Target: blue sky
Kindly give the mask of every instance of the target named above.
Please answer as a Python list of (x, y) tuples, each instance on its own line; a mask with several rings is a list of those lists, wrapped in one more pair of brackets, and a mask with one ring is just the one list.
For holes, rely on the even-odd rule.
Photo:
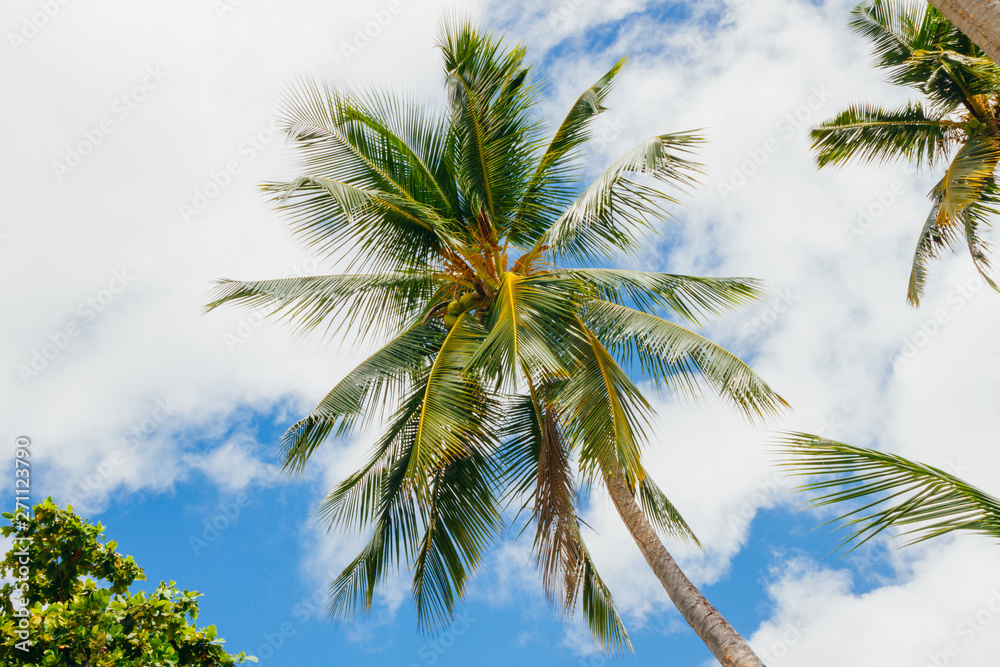
[(539, 112), (556, 118), (623, 54), (631, 60), (598, 123), (586, 168), (591, 175), (649, 135), (700, 128), (706, 137), (701, 184), (682, 195), (675, 222), (621, 266), (694, 274), (758, 277), (770, 291), (759, 304), (709, 325), (705, 333), (746, 359), (795, 409), (783, 418), (751, 425), (712, 398), (691, 406), (660, 396), (645, 463), (706, 546), (668, 545), (688, 574), (771, 665), (926, 665), (952, 642), (948, 665), (982, 665), (1000, 651), (1000, 623), (984, 623), (969, 638), (967, 619), (983, 612), (1000, 585), (994, 546), (974, 538), (946, 540), (899, 552), (879, 543), (840, 559), (823, 512), (804, 511), (768, 447), (778, 429), (795, 429), (886, 449), (952, 470), (986, 490), (1000, 491), (1000, 354), (1000, 301), (983, 289), (967, 256), (947, 256), (935, 263), (922, 309), (904, 303), (910, 256), (936, 175), (896, 166), (817, 171), (809, 151), (808, 128), (857, 100), (896, 104), (909, 98), (870, 69), (867, 45), (846, 29), (850, 0), (716, 0), (688, 2), (362, 0), (348, 5), (310, 0), (180, 0), (163, 7), (115, 0), (40, 6), (37, 0), (10, 0), (0, 22), (7, 40), (0, 52), (0, 74), (11, 103), (0, 109), (5, 156), (0, 175), (11, 188), (0, 223), (0, 271), (5, 278), (0, 443), (31, 436), (36, 496), (49, 495), (108, 527), (107, 535), (145, 567), (149, 587), (164, 579), (203, 593), (201, 623), (217, 625), (231, 650), (257, 654), (265, 665), (711, 665), (711, 657), (674, 610), (601, 491), (593, 493), (582, 517), (593, 530), (587, 541), (631, 631), (635, 654), (602, 657), (577, 621), (564, 619), (543, 599), (526, 540), (496, 546), (459, 609), (461, 621), (437, 640), (418, 634), (404, 575), (387, 586), (368, 620), (341, 627), (323, 617), (325, 584), (358, 551), (359, 536), (327, 533), (311, 516), (324, 491), (358, 467), (373, 433), (328, 442), (299, 479), (278, 474), (277, 442), (367, 351), (354, 343), (298, 335), (256, 313), (231, 309), (203, 313), (213, 279), (334, 273), (338, 259), (310, 255), (261, 196), (256, 184), (295, 177), (289, 151), (273, 130), (281, 91), (302, 74), (350, 86), (383, 85), (439, 102), (442, 76), (434, 42), (440, 14), (455, 7), (529, 45), (529, 57), (550, 84)]
[[(635, 654), (614, 657), (598, 654), (579, 656), (564, 645), (560, 616), (539, 599), (508, 599), (500, 603), (489, 601), (490, 589), (502, 585), (488, 563), (474, 585), (468, 601), (459, 608), (454, 626), (436, 637), (417, 633), (415, 612), (405, 602), (391, 618), (383, 610), (348, 632), (324, 618), (325, 587), (303, 581), (299, 567), (309, 546), (302, 541), (316, 498), (309, 482), (251, 485), (238, 493), (223, 493), (208, 479), (196, 476), (166, 493), (138, 494), (125, 500), (112, 500), (106, 510), (95, 517), (107, 527), (106, 535), (118, 540), (120, 552), (132, 554), (148, 576), (142, 587), (150, 591), (161, 580), (176, 580), (181, 586), (201, 592), (201, 622), (216, 624), (231, 650), (256, 654), (264, 665), (293, 665), (329, 659), (337, 664), (434, 665), (603, 665), (693, 665), (706, 658), (707, 652), (695, 635), (675, 617), (658, 614), (631, 632)], [(765, 511), (755, 518), (749, 544), (733, 559), (725, 577), (703, 591), (737, 627), (754, 628), (770, 616), (774, 606), (766, 587), (775, 574), (772, 569), (791, 555), (829, 561), (831, 565), (859, 575), (885, 567), (854, 555), (839, 563), (828, 553), (835, 544), (834, 537), (809, 514), (785, 508)], [(265, 412), (244, 414), (259, 443), (275, 442), (290, 423)], [(858, 576), (856, 591), (861, 593), (872, 586), (865, 576)], [(202, 442), (204, 449), (218, 443)]]

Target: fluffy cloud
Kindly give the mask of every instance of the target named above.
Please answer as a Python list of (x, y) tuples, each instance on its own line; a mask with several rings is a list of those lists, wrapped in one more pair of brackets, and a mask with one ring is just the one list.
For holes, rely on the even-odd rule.
[(355, 85), (375, 80), (415, 92), (440, 87), (441, 77), (433, 39), (444, 4), (397, 0), (345, 5), (296, 1), (281, 6), (220, 0), (214, 3), (181, 2), (161, 9), (113, 1), (90, 6), (60, 5), (55, 17), (36, 19), (37, 2), (14, 2), (9, 8), (13, 33), (29, 35), (0, 53), (10, 96), (33, 102), (4, 108), (10, 159), (0, 169), (14, 196), (0, 225), (0, 255), (9, 290), (4, 298), (6, 324), (0, 338), (6, 354), (0, 401), (10, 410), (0, 436), (6, 443), (22, 432), (33, 437), (39, 492), (78, 500), (82, 509), (97, 509), (114, 489), (166, 489), (205, 462), (189, 443), (210, 437), (241, 407), (266, 410), (282, 405), (300, 415), (354, 364), (355, 348), (326, 344), (317, 336), (302, 338), (252, 312), (229, 309), (203, 314), (212, 281), (221, 277), (251, 279), (331, 271), (331, 261), (302, 248), (256, 190), (257, 183), (289, 177), (294, 173), (272, 123), (281, 91), (302, 73)]

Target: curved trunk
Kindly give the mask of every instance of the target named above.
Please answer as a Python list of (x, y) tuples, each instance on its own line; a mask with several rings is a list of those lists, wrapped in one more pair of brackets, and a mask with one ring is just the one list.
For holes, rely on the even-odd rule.
[(746, 642), (686, 577), (662, 543), (620, 475), (605, 477), (605, 482), (615, 506), (643, 555), (677, 608), (720, 663), (726, 667), (763, 667), (763, 663), (754, 653)]
[(993, 61), (1000, 64), (1000, 0), (928, 0), (930, 5), (936, 8), (951, 22), (977, 45), (984, 50)]

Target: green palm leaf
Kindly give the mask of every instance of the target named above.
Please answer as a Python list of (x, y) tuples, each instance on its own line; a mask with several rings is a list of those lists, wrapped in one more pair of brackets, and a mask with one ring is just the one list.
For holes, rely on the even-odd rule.
[(458, 165), (464, 191), (469, 198), (471, 217), (479, 216), (499, 238), (505, 233), (507, 221), (523, 197), (523, 186), (530, 178), (534, 164), (533, 155), (539, 140), (539, 125), (529, 112), (535, 101), (534, 88), (528, 79), (528, 69), (523, 64), (525, 49), (519, 45), (505, 51), (500, 40), (478, 31), (465, 21), (451, 21), (444, 25), (438, 42), (443, 54), (450, 100), (453, 112), (452, 127), (457, 143)]
[(422, 393), (418, 387), (403, 404), (394, 417), (378, 449), (394, 455), (380, 467), (375, 467), (382, 457), (378, 451), (369, 466), (339, 485), (324, 501), (319, 510), (321, 516), (332, 522), (351, 523), (362, 528), (374, 517), (371, 537), (362, 551), (331, 584), (328, 612), (332, 617), (346, 621), (358, 614), (370, 611), (377, 587), (401, 557), (409, 559), (418, 550), (419, 530), (418, 502), (408, 487), (406, 473), (412, 453), (414, 423), (422, 401)]
[(382, 399), (394, 388), (403, 392), (410, 381), (424, 375), (432, 357), (445, 341), (446, 333), (438, 329), (419, 325), (406, 330), (375, 353), (351, 372), (330, 391), (311, 413), (288, 429), (282, 439), (281, 448), (286, 468), (300, 473), (314, 451), (329, 435), (336, 426), (338, 435), (344, 435), (356, 426), (356, 419), (365, 414), (370, 420), (379, 414), (377, 409)]
[(601, 298), (617, 304), (633, 304), (641, 310), (648, 311), (663, 308), (697, 324), (701, 324), (702, 318), (720, 315), (727, 311), (745, 307), (763, 295), (762, 284), (759, 280), (744, 278), (713, 278), (617, 269), (571, 269), (554, 271), (552, 275), (581, 280), (593, 287)]
[(543, 277), (523, 277), (513, 273), (506, 273), (500, 286), (486, 325), (489, 332), (482, 345), (470, 359), (467, 368), (468, 372), (481, 372), (492, 378), (499, 378), (501, 383), (508, 387), (512, 387), (522, 366), (537, 368), (549, 375), (565, 375), (568, 371), (565, 350), (567, 337), (573, 335), (576, 323), (571, 281)]
[(955, 226), (938, 224), (938, 217), (939, 205), (935, 204), (922, 228), (914, 255), (908, 287), (907, 301), (917, 307), (926, 286), (927, 268), (927, 262), (939, 255), (941, 251), (949, 247), (953, 247), (957, 239)]
[(822, 476), (823, 479), (800, 486), (797, 491), (823, 493), (810, 501), (815, 507), (859, 500), (867, 504), (838, 517), (852, 533), (840, 546), (856, 541), (856, 548), (887, 528), (898, 528), (912, 539), (906, 544), (912, 544), (955, 531), (967, 531), (1000, 539), (1000, 500), (937, 468), (887, 453), (852, 446), (802, 433), (789, 433), (784, 439), (783, 453), (790, 458), (782, 465), (795, 471), (795, 475)]
[(420, 625), (431, 631), (439, 630), (450, 621), (456, 601), (463, 596), (468, 579), (481, 563), (482, 556), (492, 544), (503, 525), (491, 481), (496, 478), (490, 460), (479, 453), (448, 462), (433, 478), (430, 504), (426, 513), (424, 534), (414, 560), (413, 595)]
[(920, 103), (910, 103), (903, 107), (889, 110), (866, 104), (853, 105), (811, 131), (812, 147), (816, 153), (819, 166), (838, 165), (854, 159), (867, 163), (882, 163), (899, 158), (904, 158), (918, 165), (932, 166), (947, 154), (949, 147), (958, 142), (954, 134), (961, 125), (936, 114), (927, 115)]
[[(213, 299), (206, 307), (209, 311), (228, 303), (255, 309), (268, 308), (271, 314), (296, 323), (299, 331), (310, 331), (325, 321), (328, 325), (328, 333), (334, 335), (342, 328), (349, 330), (360, 324), (360, 336), (375, 335), (387, 330), (397, 331), (418, 314), (443, 281), (423, 273), (381, 275), (367, 274), (316, 276), (257, 281), (218, 280)], [(334, 324), (340, 314), (345, 316)]]
[(429, 369), (419, 417), (415, 427), (413, 450), (406, 476), (415, 484), (421, 485), (433, 472), (449, 462), (493, 450), (494, 436), (492, 429), (494, 402), (474, 376), (464, 373), (473, 355), (481, 346), (486, 333), (471, 315), (463, 314), (448, 333)]
[(606, 110), (604, 103), (611, 91), (619, 73), (626, 63), (626, 59), (621, 59), (610, 70), (578, 98), (546, 148), (528, 185), (511, 229), (510, 240), (515, 246), (528, 245), (540, 237), (557, 219), (574, 198), (569, 179), (577, 174), (573, 159), (578, 157), (578, 150), (590, 137), (589, 129), (593, 120)]
[(590, 476), (621, 470), (631, 484), (636, 484), (645, 475), (641, 465), (640, 443), (644, 438), (644, 431), (653, 413), (646, 399), (595, 335), (581, 323), (582, 337), (577, 353), (578, 363), (558, 398), (560, 409), (565, 415), (567, 439), (578, 452), (581, 469)]
[(693, 182), (693, 175), (699, 171), (698, 165), (685, 157), (703, 140), (699, 136), (691, 134), (669, 134), (651, 138), (628, 151), (604, 172), (537, 241), (534, 252), (548, 246), (556, 256), (582, 259), (590, 255), (634, 250), (639, 247), (636, 235), (649, 230), (651, 221), (667, 215), (665, 204), (676, 203), (676, 199), (664, 191), (646, 184), (644, 177), (660, 183), (683, 186)]
[(737, 357), (712, 341), (667, 320), (610, 302), (594, 300), (588, 303), (587, 321), (599, 338), (628, 363), (636, 359), (645, 376), (659, 383), (673, 394), (697, 401), (701, 394), (698, 382), (705, 381), (723, 398), (752, 418), (774, 415), (789, 405)]

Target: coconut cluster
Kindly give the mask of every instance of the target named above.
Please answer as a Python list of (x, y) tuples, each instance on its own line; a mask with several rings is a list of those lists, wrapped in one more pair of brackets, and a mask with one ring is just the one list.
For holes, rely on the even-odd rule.
[(447, 307), (447, 313), (444, 317), (444, 323), (449, 328), (453, 327), (458, 320), (459, 316), (478, 304), (480, 297), (478, 293), (473, 291), (465, 293), (455, 300), (450, 302)]

